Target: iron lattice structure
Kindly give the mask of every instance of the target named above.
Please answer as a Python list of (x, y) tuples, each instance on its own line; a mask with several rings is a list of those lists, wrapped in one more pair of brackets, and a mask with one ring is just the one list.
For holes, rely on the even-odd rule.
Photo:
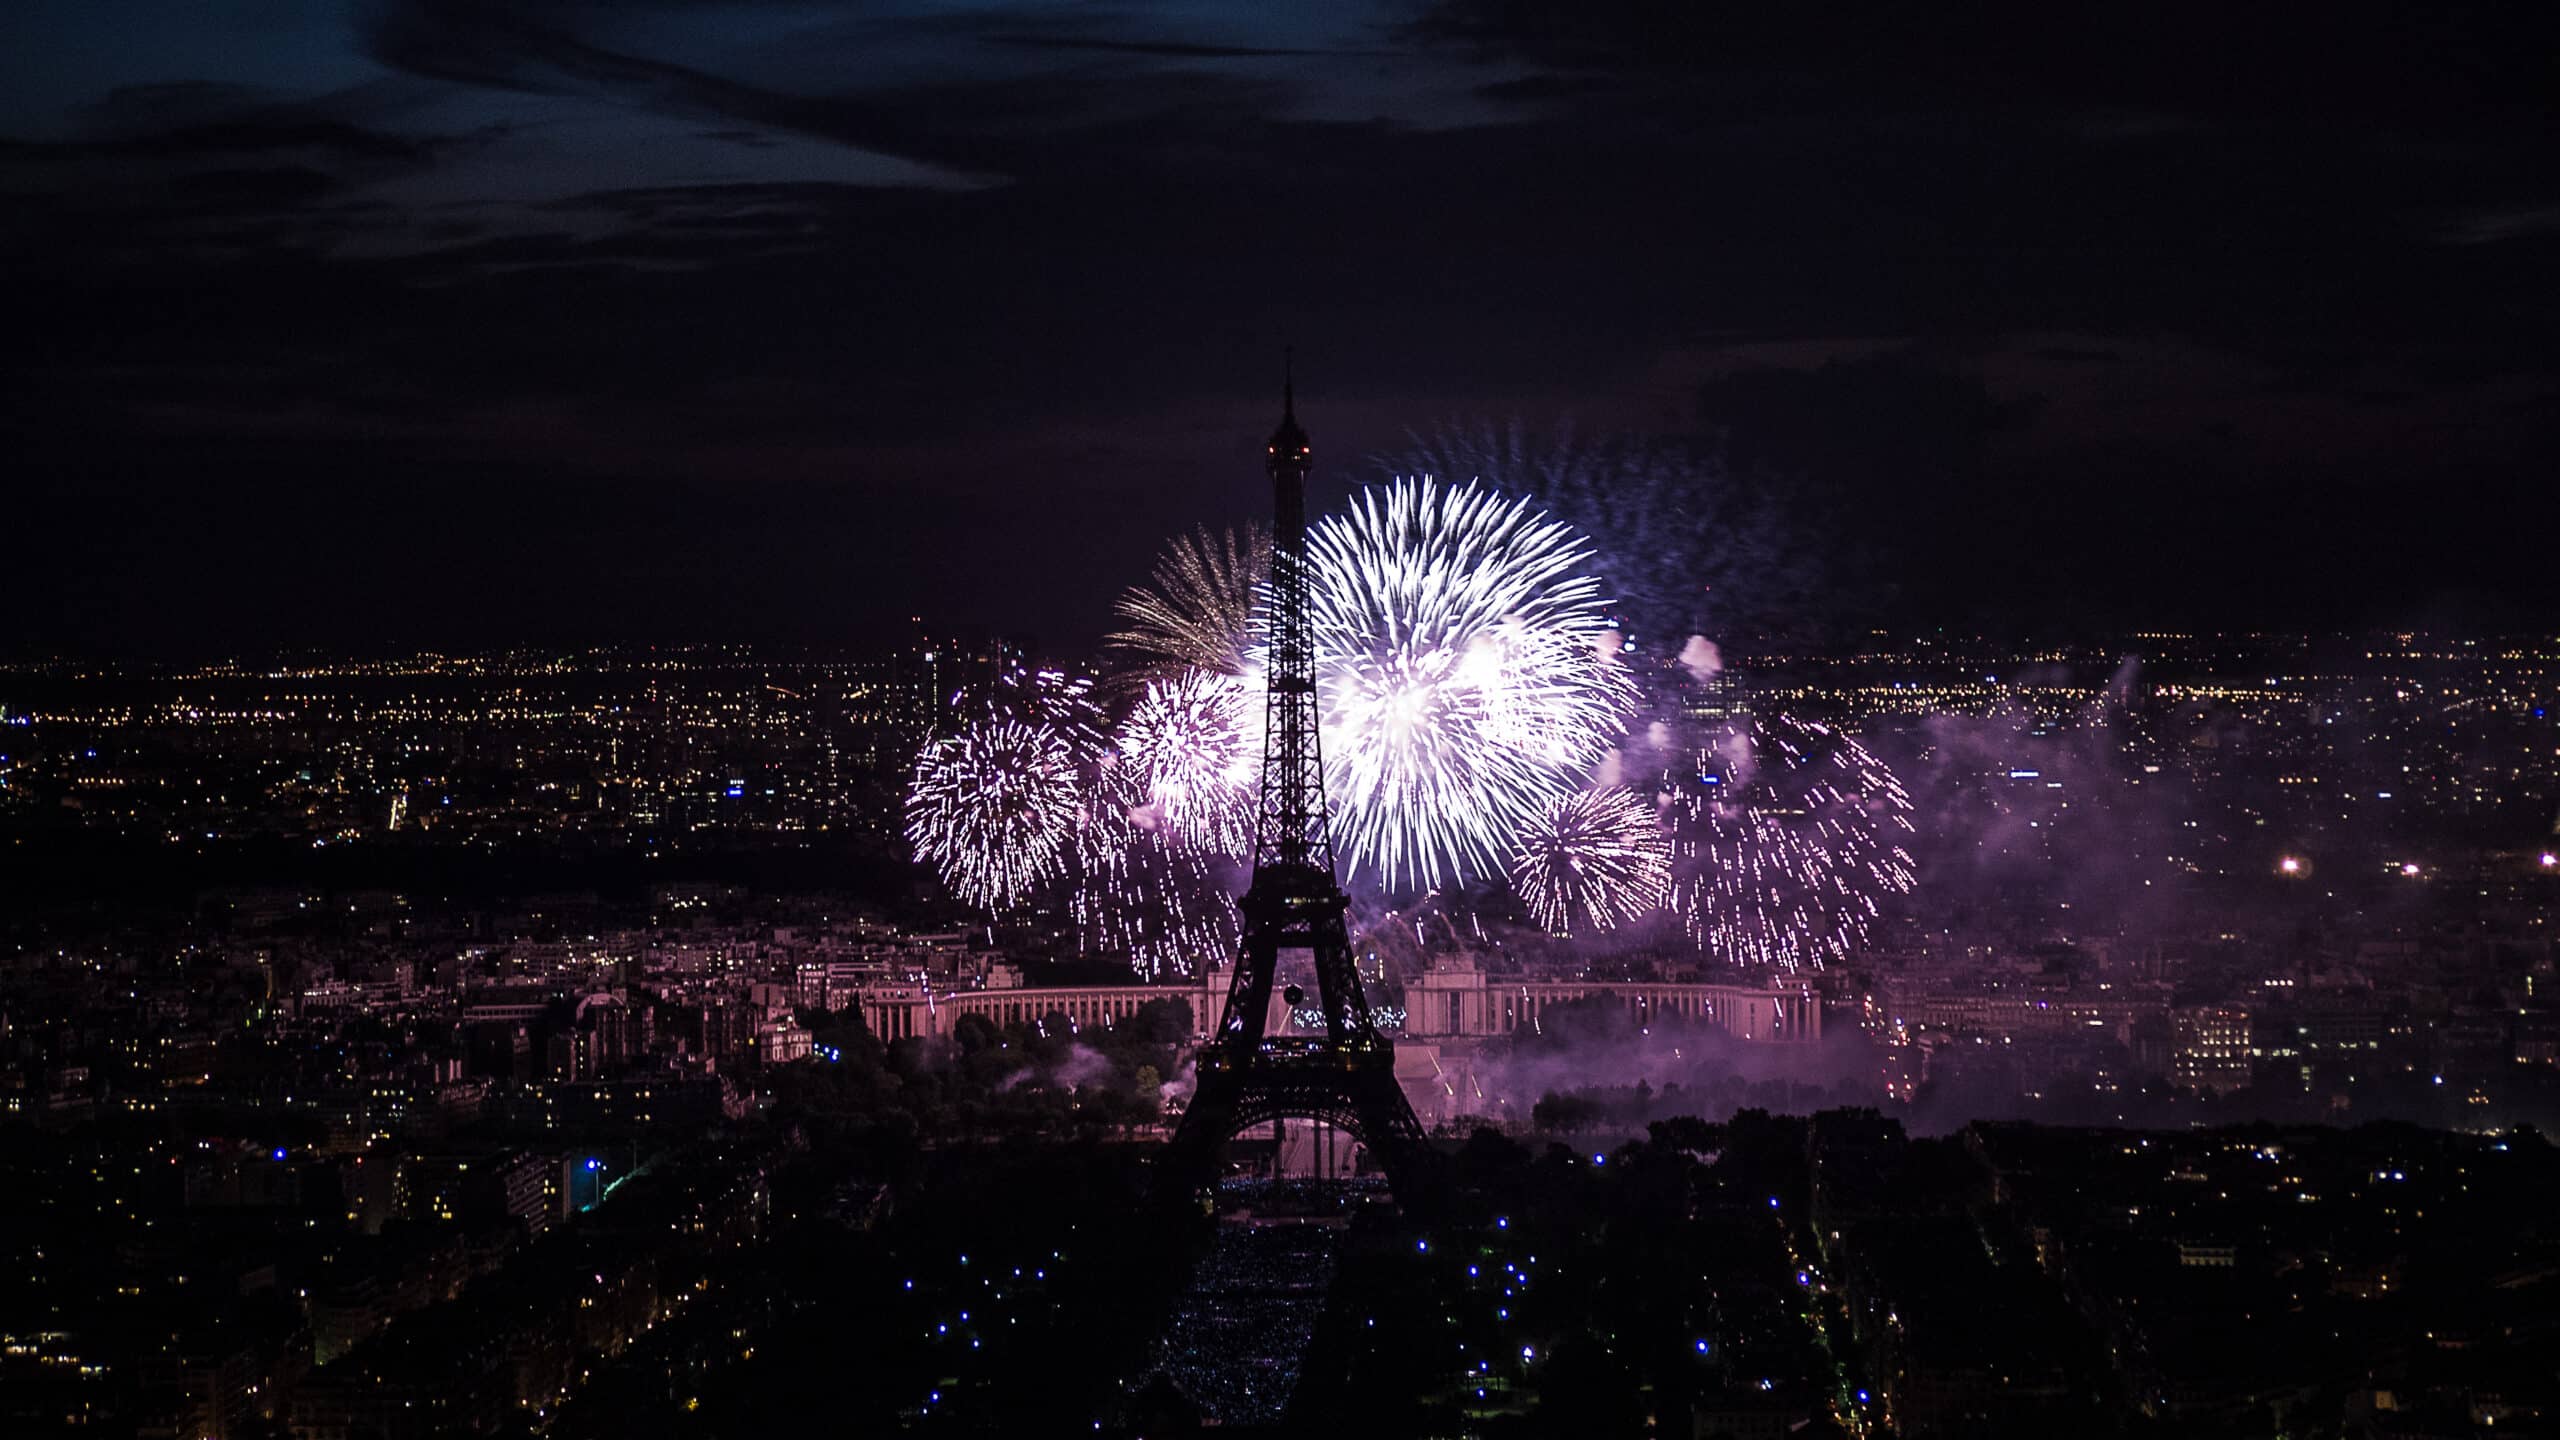
[[(1348, 1130), (1366, 1146), (1405, 1202), (1417, 1202), (1428, 1151), (1423, 1131), (1394, 1076), (1393, 1044), (1379, 1033), (1354, 969), (1346, 922), (1347, 900), (1338, 885), (1326, 807), (1305, 558), (1305, 481), (1311, 466), (1311, 445), (1295, 419), (1293, 387), (1287, 387), (1281, 423), (1271, 438), (1268, 463), (1275, 493), (1267, 658), (1267, 726), (1256, 819), (1252, 879), (1240, 903), (1243, 944), (1216, 1034), (1199, 1059), (1197, 1087), (1167, 1157), (1184, 1185), (1195, 1192), (1216, 1180), (1219, 1148), (1241, 1128), (1281, 1118), (1313, 1119)], [(1276, 1039), (1265, 1032), (1283, 952), (1306, 954), (1315, 973), (1326, 1031), (1320, 1039)]]

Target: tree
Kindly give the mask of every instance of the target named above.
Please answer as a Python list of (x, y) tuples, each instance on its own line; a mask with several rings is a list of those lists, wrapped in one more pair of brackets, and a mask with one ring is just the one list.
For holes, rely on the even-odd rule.
[(1602, 1117), (1600, 1104), (1587, 1097), (1579, 1094), (1561, 1094), (1550, 1091), (1543, 1095), (1532, 1108), (1532, 1125), (1542, 1132), (1578, 1135), (1597, 1127)]
[(1190, 1039), (1194, 1032), (1196, 1018), (1189, 1001), (1177, 996), (1144, 1002), (1119, 1028), (1137, 1038), (1154, 1045), (1178, 1045)]
[(1645, 1433), (1645, 1407), (1637, 1378), (1622, 1359), (1597, 1337), (1574, 1335), (1561, 1340), (1539, 1379), (1539, 1402), (1535, 1416), (1543, 1433), (1574, 1436), (1599, 1435), (1639, 1435)]
[(1649, 1137), (1654, 1144), (1683, 1152), (1702, 1159), (1721, 1151), (1725, 1143), (1724, 1128), (1692, 1115), (1680, 1115), (1653, 1121), (1647, 1127)]
[(986, 1017), (972, 1013), (964, 1013), (954, 1022), (953, 1039), (963, 1056), (973, 1056), (982, 1051), (1001, 1047), (1004, 1039), (1001, 1031)]
[(1462, 1180), (1471, 1187), (1482, 1189), (1497, 1185), (1513, 1185), (1532, 1159), (1526, 1147), (1494, 1128), (1480, 1126), (1473, 1130), (1456, 1154), (1455, 1167)]

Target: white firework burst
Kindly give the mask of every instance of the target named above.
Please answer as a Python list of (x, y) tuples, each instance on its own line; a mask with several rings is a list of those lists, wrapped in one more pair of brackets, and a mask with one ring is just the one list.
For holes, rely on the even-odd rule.
[(1584, 537), (1529, 504), (1472, 484), (1447, 486), (1426, 477), (1369, 488), (1348, 512), (1315, 525), (1309, 539), (1310, 601), (1328, 795), (1343, 853), (1391, 888), (1501, 873), (1508, 838), (1530, 826), (1546, 806), (1575, 790), (1597, 760), (1624, 732), (1637, 698), (1633, 681), (1613, 652), (1612, 631)]
[(1179, 841), (1225, 856), (1241, 856), (1250, 847), (1261, 756), (1261, 689), (1238, 677), (1193, 669), (1151, 682), (1118, 730), (1116, 747), (1139, 807), (1135, 817), (1142, 826), (1155, 826)]
[(1637, 920), (1665, 903), (1670, 883), (1670, 848), (1657, 807), (1622, 788), (1577, 791), (1549, 804), (1517, 838), (1510, 874), (1514, 889), (1541, 925), (1558, 935), (1605, 932)]
[(1706, 952), (1739, 967), (1790, 971), (1818, 968), (1843, 958), (1863, 942), (1886, 897), (1913, 889), (1911, 801), (1896, 775), (1854, 738), (1826, 725), (1777, 716), (1735, 724), (1714, 744), (1695, 752), (1693, 772), (1669, 776), (1664, 796), (1672, 823), (1674, 882), (1672, 902), (1689, 934)]
[(933, 865), (947, 886), (968, 903), (994, 909), (1012, 904), (1043, 880), (1061, 872), (1079, 812), (1080, 784), (1075, 747), (1058, 728), (991, 714), (926, 747), (916, 764), (906, 800), (906, 832), (919, 859)]

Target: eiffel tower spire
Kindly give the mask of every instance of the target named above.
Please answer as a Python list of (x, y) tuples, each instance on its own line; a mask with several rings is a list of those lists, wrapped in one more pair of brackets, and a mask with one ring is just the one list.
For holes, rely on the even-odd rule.
[(1292, 374), (1284, 380), (1284, 413), (1269, 442), (1268, 466), (1275, 497), (1264, 762), (1255, 835), (1255, 889), (1261, 889), (1266, 865), (1315, 872), (1297, 879), (1334, 889), (1334, 867), (1325, 805), (1311, 639), (1308, 635), (1304, 500), (1305, 482), (1312, 465), (1312, 444), (1294, 415), (1294, 386)]

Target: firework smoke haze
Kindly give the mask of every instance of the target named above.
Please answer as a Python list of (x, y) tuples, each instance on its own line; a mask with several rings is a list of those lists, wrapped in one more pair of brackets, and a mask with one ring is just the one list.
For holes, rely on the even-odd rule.
[(1679, 663), (1695, 683), (1703, 685), (1709, 683), (1722, 673), (1724, 667), (1719, 647), (1701, 635), (1692, 634), (1687, 639), (1677, 657)]
[(1819, 551), (1766, 484), (1736, 474), (1715, 444), (1577, 434), (1569, 425), (1543, 435), (1516, 421), (1453, 423), (1414, 437), (1405, 453), (1379, 461), (1389, 471), (1477, 479), (1507, 495), (1528, 497), (1595, 542), (1592, 568), (1607, 585), (1639, 651), (1663, 656), (1682, 635), (1748, 632), (1786, 633), (1800, 628), (1827, 603)]

